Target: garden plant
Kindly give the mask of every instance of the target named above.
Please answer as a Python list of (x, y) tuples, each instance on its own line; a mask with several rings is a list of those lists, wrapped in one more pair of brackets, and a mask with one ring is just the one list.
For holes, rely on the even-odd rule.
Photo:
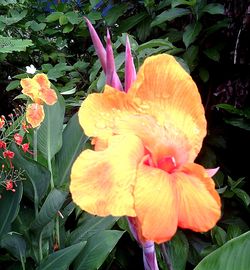
[(248, 270), (250, 265), (249, 198), (249, 149), (250, 114), (249, 99), (249, 58), (250, 6), (248, 1), (218, 0), (200, 0), (86, 1), (0, 0), (0, 238), (0, 269), (74, 270), (115, 269), (176, 270)]

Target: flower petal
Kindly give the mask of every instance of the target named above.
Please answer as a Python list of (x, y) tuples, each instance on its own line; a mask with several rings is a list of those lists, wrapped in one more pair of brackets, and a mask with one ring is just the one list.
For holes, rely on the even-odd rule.
[(209, 230), (214, 227), (216, 223), (220, 217), (221, 213), (221, 205), (220, 198), (218, 194), (215, 189), (215, 185), (212, 179), (208, 175), (205, 169), (201, 166), (197, 164), (188, 164), (183, 168), (182, 172), (176, 172), (175, 174), (177, 192), (179, 196), (179, 218), (178, 225), (182, 228), (187, 228), (199, 232), (204, 232)]
[(188, 151), (188, 162), (193, 162), (200, 150), (204, 136), (206, 135), (206, 122), (204, 112), (204, 110), (198, 90), (194, 82), (190, 76), (179, 64), (172, 56), (165, 54), (149, 57), (148, 57), (139, 70), (136, 81), (129, 90), (128, 94), (141, 101), (140, 109), (141, 113), (151, 115), (155, 117), (159, 125), (161, 125), (166, 131), (167, 140), (172, 144), (178, 145), (180, 143), (183, 145), (184, 140)]
[(57, 99), (57, 97), (56, 92), (52, 89), (50, 87), (50, 82), (45, 74), (38, 74), (34, 76), (33, 79), (35, 81), (39, 84), (40, 88), (39, 89), (39, 98), (48, 105), (52, 105), (56, 103)]
[(22, 88), (22, 93), (27, 96), (29, 96), (32, 100), (32, 101), (36, 103), (40, 103), (39, 95), (39, 91), (40, 87), (38, 83), (34, 80), (30, 78), (24, 78), (26, 79), (21, 79), (21, 81), (20, 83), (23, 89)]
[(82, 152), (75, 162), (72, 168), (70, 190), (72, 195), (73, 201), (83, 209), (93, 214), (101, 216), (105, 216), (109, 215), (118, 216), (126, 215), (135, 217), (133, 193), (137, 164), (141, 160), (144, 153), (144, 148), (139, 138), (135, 136), (121, 136), (117, 135), (110, 138), (108, 148), (102, 151), (98, 151), (86, 150)]
[(166, 173), (160, 169), (154, 168), (141, 164), (138, 169), (136, 183), (134, 192), (135, 202), (135, 208), (136, 214), (141, 225), (142, 234), (147, 240), (151, 240), (157, 243), (161, 243), (170, 239), (175, 234), (177, 227), (178, 211), (177, 198), (174, 183), (171, 175)]
[(33, 128), (40, 126), (40, 125), (44, 119), (45, 115), (44, 112), (43, 105), (42, 105), (35, 103), (31, 103), (33, 104), (29, 104), (26, 109), (26, 118), (28, 123), (30, 123)]
[(125, 115), (129, 115), (133, 108), (130, 106), (128, 98), (125, 92), (118, 91), (111, 87), (106, 85), (105, 88), (104, 93), (99, 94), (99, 93), (90, 94), (85, 100), (82, 105), (79, 111), (79, 121), (85, 132), (85, 134), (91, 137), (97, 137), (102, 139), (106, 139), (113, 135), (116, 121), (123, 118)]

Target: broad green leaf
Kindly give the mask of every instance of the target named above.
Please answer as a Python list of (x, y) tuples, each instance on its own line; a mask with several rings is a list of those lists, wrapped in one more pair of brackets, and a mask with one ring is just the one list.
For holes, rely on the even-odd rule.
[(233, 239), (229, 241), (221, 247), (211, 253), (202, 260), (194, 269), (195, 270), (244, 270), (249, 269), (250, 261), (249, 251), (250, 249), (250, 232), (246, 232), (240, 236)]
[(95, 216), (85, 213), (83, 217), (83, 222), (76, 229), (71, 232), (70, 237), (70, 243), (73, 244), (78, 243), (78, 242), (87, 240), (89, 237), (100, 231), (104, 230), (111, 229), (115, 223), (118, 219), (119, 218), (111, 216), (105, 217), (101, 217)]
[(68, 194), (67, 192), (61, 190), (55, 189), (53, 189), (48, 195), (38, 214), (38, 215), (34, 221), (31, 225), (31, 229), (35, 230), (36, 229), (41, 229), (45, 226), (55, 217), (62, 206)]
[(26, 255), (26, 243), (22, 236), (14, 233), (10, 233), (12, 234), (6, 234), (1, 240), (0, 244), (2, 248), (6, 248), (11, 254), (21, 261), (25, 261)]
[(167, 21), (171, 21), (175, 19), (176, 18), (187, 15), (191, 13), (189, 9), (181, 8), (172, 8), (170, 9), (165, 11), (160, 14), (152, 21), (151, 26), (152, 27), (153, 27)]
[(167, 50), (175, 48), (174, 47), (172, 43), (168, 41), (168, 38), (164, 39), (153, 39), (147, 42), (142, 44), (139, 47), (138, 45), (137, 53), (138, 53), (143, 50), (150, 48), (159, 47), (163, 47)]
[(242, 230), (239, 225), (235, 224), (231, 224), (228, 226), (227, 233), (227, 241), (239, 236), (242, 234)]
[(50, 180), (50, 173), (47, 168), (44, 167), (38, 163), (31, 159), (26, 158), (24, 154), (20, 151), (16, 144), (12, 144), (11, 146), (11, 150), (15, 152), (15, 156), (13, 160), (13, 163), (15, 167), (21, 170), (24, 170), (25, 175), (29, 178), (28, 179), (24, 181), (24, 190), (30, 199), (34, 201), (38, 204), (44, 196), (46, 193)]
[(13, 9), (11, 11), (10, 9), (11, 17), (9, 17), (1, 15), (0, 18), (0, 22), (1, 22), (9, 26), (10, 25), (14, 24), (22, 20), (26, 16), (28, 11), (27, 10), (23, 10), (23, 11), (19, 13), (17, 10)]
[(125, 232), (113, 230), (103, 230), (105, 231), (100, 231), (95, 234), (89, 238), (86, 245), (80, 253), (76, 259), (74, 266), (74, 270), (94, 270), (99, 269), (105, 260), (117, 243), (123, 234)]
[(63, 125), (65, 106), (63, 97), (60, 95), (58, 95), (58, 100), (53, 106), (45, 105), (44, 104), (45, 118), (41, 125), (37, 130), (38, 144), (38, 148), (39, 150), (47, 160), (51, 160), (54, 156), (60, 149), (62, 145), (62, 135)]
[(71, 263), (79, 253), (86, 244), (86, 242), (83, 242), (76, 244), (60, 250), (51, 254), (41, 262), (39, 266), (35, 269), (38, 270), (56, 270), (54, 269), (66, 270), (68, 269)]
[(201, 79), (203, 82), (207, 82), (209, 79), (209, 74), (208, 70), (202, 67), (199, 69), (199, 75)]
[(135, 26), (136, 26), (143, 20), (147, 17), (147, 13), (145, 12), (141, 12), (128, 18), (125, 19), (127, 20), (121, 21), (121, 22), (119, 26), (118, 31), (120, 33), (124, 33), (126, 32)]
[(172, 0), (172, 5), (171, 3), (172, 8), (173, 8), (180, 5), (194, 6), (195, 5), (197, 0)]
[(18, 80), (13, 80), (15, 81), (11, 81), (6, 88), (6, 92), (7, 91), (13, 90), (20, 86), (20, 81)]
[(66, 15), (62, 14), (59, 18), (59, 21), (60, 25), (66, 25), (68, 23), (68, 19)]
[(72, 24), (79, 24), (82, 20), (82, 19), (79, 15), (79, 14), (73, 11), (69, 11), (71, 12), (67, 12), (65, 15), (67, 16), (68, 21)]
[(218, 14), (223, 14), (225, 13), (224, 6), (222, 4), (216, 3), (211, 3), (207, 5), (203, 8), (202, 12), (205, 12), (213, 15)]
[(128, 4), (126, 3), (121, 3), (118, 5), (113, 5), (113, 7), (108, 11), (106, 17), (105, 15), (105, 20), (108, 26), (109, 25), (114, 25), (112, 24), (116, 23), (117, 19), (125, 13), (128, 7)]
[(15, 51), (25, 51), (27, 47), (32, 46), (33, 44), (31, 40), (27, 39), (26, 40), (22, 39), (17, 39), (10, 37), (6, 37), (0, 36), (0, 53), (11, 53)]
[(189, 45), (193, 43), (196, 39), (200, 32), (202, 28), (202, 26), (200, 22), (196, 22), (196, 23), (189, 24), (185, 29), (183, 36), (183, 41), (187, 49), (189, 46)]
[(198, 56), (199, 48), (198, 46), (191, 45), (186, 51), (183, 55), (183, 57), (186, 63), (187, 63), (190, 70), (191, 71), (193, 71), (197, 65), (198, 60)]
[(172, 239), (171, 241), (170, 241), (166, 244), (168, 253), (174, 270), (185, 270), (185, 268), (188, 256), (189, 248), (189, 244), (187, 239), (183, 232), (179, 231), (178, 231)]
[(46, 21), (50, 23), (51, 22), (53, 22), (59, 20), (59, 19), (63, 13), (61, 12), (54, 12), (52, 13), (46, 17)]
[(78, 114), (75, 114), (69, 121), (66, 127), (63, 132), (63, 146), (57, 154), (55, 158), (56, 160), (56, 168), (58, 172), (56, 178), (54, 182), (56, 186), (69, 185), (71, 168), (73, 163), (80, 153), (85, 149), (87, 145), (88, 137), (84, 133), (82, 128), (79, 123)]
[(16, 187), (15, 188), (15, 192), (9, 191), (4, 190), (1, 194), (0, 207), (0, 239), (5, 233), (9, 232), (11, 228), (11, 224), (16, 217), (18, 213), (19, 209), (19, 205), (22, 197), (23, 191), (22, 182), (18, 182)]

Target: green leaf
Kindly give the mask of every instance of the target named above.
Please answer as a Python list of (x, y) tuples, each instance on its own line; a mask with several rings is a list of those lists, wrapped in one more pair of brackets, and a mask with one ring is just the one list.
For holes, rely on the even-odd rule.
[(214, 48), (208, 48), (210, 49), (205, 49), (203, 52), (206, 56), (214, 61), (218, 62), (220, 58), (220, 55), (218, 50)]
[(172, 7), (173, 8), (177, 6), (182, 5), (194, 6), (196, 4), (196, 0), (173, 0), (171, 5)]
[(6, 37), (0, 36), (0, 53), (11, 53), (15, 51), (25, 51), (27, 47), (32, 46), (33, 44), (31, 40), (27, 39), (25, 40), (12, 38), (10, 37)]
[(60, 16), (64, 14), (61, 12), (53, 12), (53, 13), (49, 15), (46, 17), (46, 21), (50, 23), (55, 21), (59, 20)]
[(185, 29), (185, 31), (183, 35), (183, 41), (187, 49), (189, 46), (189, 45), (193, 43), (196, 39), (200, 32), (202, 28), (202, 26), (200, 22), (196, 22), (196, 23), (189, 24)]
[(38, 215), (34, 221), (31, 225), (31, 230), (41, 229), (49, 223), (55, 217), (62, 206), (68, 194), (69, 193), (58, 189), (53, 189), (48, 195), (38, 214)]
[(58, 172), (57, 176), (55, 180), (55, 186), (69, 185), (70, 178), (69, 180), (71, 168), (73, 163), (77, 157), (86, 147), (86, 142), (88, 141), (88, 137), (84, 133), (82, 128), (79, 123), (78, 114), (75, 114), (70, 120), (67, 125), (63, 132), (63, 144), (62, 142), (63, 147), (61, 149), (57, 154), (55, 158), (56, 160), (56, 167)]
[(241, 235), (242, 234), (242, 230), (239, 225), (235, 224), (231, 224), (228, 226), (227, 233), (227, 239), (228, 241), (232, 239)]
[(139, 47), (138, 45), (137, 53), (139, 53), (143, 50), (150, 48), (158, 47), (162, 47), (166, 49), (164, 50), (169, 50), (174, 48), (173, 44), (167, 40), (169, 39), (167, 38), (165, 39), (153, 39), (147, 42), (142, 44)]
[(26, 255), (26, 243), (22, 236), (12, 233), (10, 234), (6, 234), (1, 240), (0, 244), (2, 248), (6, 248), (11, 254), (21, 261), (25, 261)]
[(80, 16), (79, 18), (79, 14), (73, 11), (69, 11), (71, 12), (67, 12), (65, 15), (67, 16), (68, 21), (72, 24), (79, 24), (82, 20), (82, 19)]
[(189, 9), (179, 8), (172, 8), (168, 10), (163, 12), (157, 16), (156, 17), (152, 22), (151, 25), (151, 27), (153, 27), (157, 25), (164, 23), (162, 22), (170, 21), (174, 20), (176, 18), (187, 15), (191, 13)]
[(68, 19), (66, 15), (62, 14), (59, 18), (59, 21), (60, 25), (66, 25), (68, 23)]
[(197, 65), (198, 57), (199, 47), (197, 46), (191, 45), (186, 51), (183, 55), (183, 57), (186, 63), (187, 63), (190, 70), (191, 71), (193, 71)]
[(95, 234), (89, 238), (86, 245), (80, 253), (76, 259), (74, 266), (74, 270), (94, 270), (99, 269), (105, 260), (117, 243), (123, 234), (125, 232), (113, 230), (106, 230), (104, 231), (100, 231)]
[(128, 4), (126, 3), (122, 3), (118, 5), (113, 5), (113, 7), (108, 11), (106, 17), (105, 15), (105, 20), (108, 26), (113, 25), (117, 21), (120, 16), (124, 15), (128, 7)]
[(207, 82), (209, 79), (209, 73), (207, 69), (201, 67), (199, 70), (199, 75), (201, 79), (203, 82)]
[(179, 231), (178, 231), (172, 239), (166, 244), (165, 244), (167, 247), (167, 251), (170, 257), (170, 259), (172, 263), (173, 269), (178, 270), (185, 270), (185, 268), (188, 256), (189, 248), (189, 244), (187, 239), (183, 232)]
[(193, 270), (210, 270), (212, 269), (217, 270), (244, 270), (249, 269), (250, 261), (249, 251), (250, 249), (250, 232), (246, 232), (246, 233), (229, 241), (221, 247), (216, 250), (204, 258)]
[(248, 207), (250, 203), (250, 198), (248, 194), (243, 190), (239, 188), (234, 188), (233, 191), (238, 198), (244, 203), (246, 207)]
[(115, 223), (118, 219), (118, 217), (109, 216), (107, 217), (101, 217), (95, 216), (85, 213), (83, 217), (83, 222), (76, 229), (71, 232), (70, 239), (70, 243), (73, 244), (83, 241), (85, 241), (91, 236), (95, 234), (100, 231), (104, 230), (111, 229)]
[(141, 12), (128, 18), (125, 19), (127, 20), (121, 21), (121, 22), (119, 26), (118, 31), (120, 33), (124, 33), (131, 29), (132, 28), (137, 25), (143, 20), (147, 17), (147, 13), (145, 12)]
[(10, 91), (15, 89), (20, 86), (20, 81), (19, 80), (15, 80), (11, 82), (10, 82), (6, 88), (6, 91)]
[(51, 254), (41, 262), (39, 266), (35, 269), (38, 270), (56, 270), (54, 269), (66, 270), (68, 269), (71, 263), (79, 253), (86, 244), (86, 242), (83, 242), (76, 244), (60, 250)]
[(226, 233), (221, 227), (217, 226), (215, 226), (211, 231), (212, 237), (216, 243), (220, 246), (223, 246), (221, 245), (225, 244), (227, 237)]
[(62, 145), (62, 136), (63, 124), (65, 108), (64, 100), (62, 96), (58, 94), (58, 100), (53, 106), (45, 105), (44, 104), (45, 118), (41, 125), (37, 130), (38, 144), (38, 148), (39, 150), (47, 160), (51, 160), (54, 156), (60, 149)]
[(63, 29), (63, 33), (67, 33), (71, 32), (74, 28), (74, 25), (70, 24), (67, 24)]
[(1, 22), (9, 26), (10, 25), (14, 24), (22, 20), (26, 16), (28, 11), (27, 10), (23, 10), (23, 11), (19, 13), (18, 11), (14, 9), (10, 9), (11, 17), (3, 16), (1, 14), (0, 18), (0, 22)]
[[(39, 203), (46, 193), (48, 186), (50, 182), (50, 172), (44, 167), (38, 163), (31, 159), (26, 158), (24, 154), (20, 151), (16, 144), (12, 144), (11, 146), (11, 150), (15, 152), (15, 156), (13, 160), (13, 163), (15, 167), (21, 170), (24, 170), (26, 176), (29, 178), (30, 182), (28, 180), (24, 181), (24, 190), (27, 194), (30, 199), (37, 202), (37, 204)], [(30, 185), (31, 182), (32, 188)]]
[(4, 190), (1, 194), (0, 209), (0, 239), (5, 233), (9, 232), (11, 228), (11, 224), (16, 217), (18, 213), (19, 209), (19, 205), (22, 197), (23, 191), (22, 183), (18, 181), (17, 187), (15, 187), (15, 192), (9, 191)]
[(211, 3), (207, 5), (203, 8), (202, 12), (205, 12), (213, 15), (218, 14), (225, 14), (224, 6), (222, 4), (216, 3)]

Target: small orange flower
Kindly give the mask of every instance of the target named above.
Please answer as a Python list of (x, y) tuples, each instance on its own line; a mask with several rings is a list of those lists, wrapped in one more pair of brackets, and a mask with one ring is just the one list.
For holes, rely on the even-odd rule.
[(0, 150), (1, 148), (6, 149), (7, 144), (5, 144), (7, 143), (2, 140), (0, 140)]
[(0, 117), (0, 129), (2, 129), (5, 124), (5, 120), (4, 117)]
[(43, 104), (51, 105), (55, 104), (57, 100), (57, 96), (55, 91), (51, 88), (50, 87), (50, 83), (46, 75), (44, 74), (36, 74), (32, 79), (30, 78), (22, 79), (21, 82), (22, 89), (23, 87), (22, 93), (30, 97), (34, 103), (28, 105), (26, 112), (26, 118), (28, 123), (30, 123), (33, 128), (38, 127), (44, 119), (44, 113)]
[(221, 210), (220, 198), (215, 189), (215, 185), (207, 170), (194, 162), (201, 148), (203, 140), (206, 134), (206, 121), (204, 111), (198, 90), (190, 75), (186, 73), (174, 58), (169, 55), (163, 54), (147, 58), (139, 70), (136, 80), (127, 93), (119, 91), (106, 85), (103, 93), (90, 94), (83, 103), (79, 111), (79, 121), (87, 136), (93, 137), (92, 142), (95, 146), (95, 150), (86, 150), (82, 152), (75, 162), (72, 168), (70, 189), (73, 201), (83, 209), (95, 215), (104, 216), (110, 215), (117, 216), (125, 215), (135, 218), (137, 230), (141, 241), (151, 240), (158, 243), (166, 242), (175, 234), (177, 227), (191, 229), (197, 232), (205, 232), (212, 228), (220, 218)]

